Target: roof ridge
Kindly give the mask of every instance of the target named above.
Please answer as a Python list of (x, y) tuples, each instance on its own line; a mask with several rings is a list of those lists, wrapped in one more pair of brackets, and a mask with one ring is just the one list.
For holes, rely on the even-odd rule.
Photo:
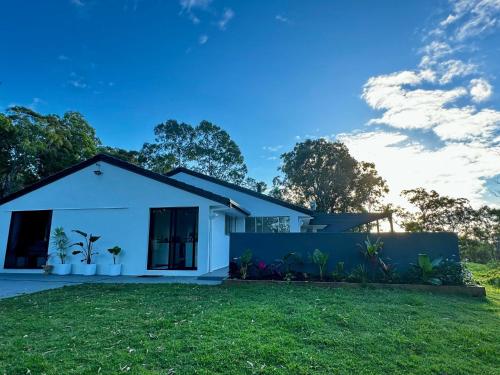
[(115, 166), (143, 176), (166, 184), (223, 204), (231, 208), (235, 208), (246, 215), (250, 215), (250, 212), (241, 207), (237, 202), (229, 198), (174, 179), (168, 176), (148, 170), (119, 158), (110, 155), (105, 153), (99, 153), (92, 157), (60, 171), (54, 174), (40, 180), (20, 190), (10, 194), (0, 199), (0, 205), (4, 204), (56, 181), (74, 173), (99, 161), (103, 161)]

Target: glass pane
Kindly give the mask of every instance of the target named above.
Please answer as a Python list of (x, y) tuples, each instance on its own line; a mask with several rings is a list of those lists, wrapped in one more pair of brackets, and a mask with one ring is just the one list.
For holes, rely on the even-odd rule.
[(250, 233), (254, 233), (255, 231), (255, 218), (253, 217), (246, 217), (245, 220), (245, 232)]
[(163, 208), (151, 210), (149, 261), (148, 269), (196, 269), (197, 265), (197, 236), (198, 214), (198, 208)]
[(279, 224), (279, 231), (282, 232), (290, 232), (290, 217), (280, 217)]
[(172, 213), (171, 209), (154, 209), (151, 214), (151, 221), (152, 232), (150, 236), (150, 268), (157, 269), (168, 269), (169, 264), (171, 224), (171, 217)]
[(261, 217), (256, 217), (255, 219), (256, 223), (256, 227), (255, 231), (258, 233), (262, 233), (263, 231), (263, 218)]
[(264, 217), (262, 218), (263, 222), (263, 227), (262, 231), (265, 233), (269, 233), (276, 232), (277, 230), (277, 226), (278, 218), (272, 217)]

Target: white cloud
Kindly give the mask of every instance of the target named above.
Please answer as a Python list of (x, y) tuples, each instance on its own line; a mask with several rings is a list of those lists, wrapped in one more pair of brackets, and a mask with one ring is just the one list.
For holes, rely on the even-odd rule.
[(262, 149), (265, 151), (273, 152), (277, 152), (278, 151), (284, 147), (283, 145), (277, 145), (275, 146), (264, 146)]
[(283, 23), (290, 23), (290, 20), (286, 17), (282, 15), (278, 14), (275, 16), (275, 20), (276, 20)]
[(207, 9), (210, 4), (213, 0), (180, 0), (180, 4), (182, 9), (182, 11), (190, 12), (195, 9)]
[(470, 38), (491, 30), (499, 26), (500, 0), (460, 0), (455, 5), (455, 17), (464, 19), (463, 23), (457, 28), (454, 34), (455, 38), (460, 41)]
[(181, 10), (180, 14), (186, 14), (191, 21), (195, 24), (200, 24), (200, 19), (195, 15), (194, 10), (207, 10), (212, 1), (213, 0), (180, 0)]
[(201, 35), (200, 34), (198, 41), (200, 45), (201, 45), (205, 44), (208, 40), (208, 36), (205, 34)]
[(218, 27), (220, 28), (218, 29), (225, 30), (228, 22), (233, 18), (234, 18), (235, 14), (233, 10), (229, 8), (226, 8), (223, 13), (221, 18), (218, 22)]
[(398, 132), (394, 133), (382, 131), (340, 134), (338, 139), (346, 144), (355, 158), (374, 162), (380, 175), (386, 179), (391, 189), (387, 201), (405, 206), (406, 202), (399, 196), (401, 190), (419, 187), (436, 190), (441, 194), (453, 196), (463, 196), (469, 198), (475, 206), (484, 203), (483, 196), (486, 192), (483, 179), (495, 177), (500, 171), (500, 160), (499, 149), (490, 148), (481, 143), (450, 143), (441, 148), (434, 150), (427, 149), (417, 142), (412, 142), (411, 138)]
[(471, 63), (465, 63), (460, 60), (453, 59), (451, 60), (445, 61), (439, 64), (438, 71), (440, 71), (441, 78), (438, 80), (442, 84), (446, 84), (451, 82), (454, 78), (458, 77), (462, 77), (470, 75), (476, 72), (476, 65)]
[(73, 87), (79, 89), (84, 89), (88, 87), (89, 87), (87, 83), (83, 77), (81, 76), (80, 76), (74, 72), (71, 72), (70, 75), (71, 78), (67, 81), (68, 84)]
[(85, 4), (83, 0), (70, 0), (70, 3), (76, 6), (81, 7), (85, 6)]
[[(496, 108), (478, 108), (475, 103), (484, 102), (492, 96), (494, 87), (481, 75), (477, 63), (465, 60), (456, 56), (477, 47), (464, 42), (482, 33), (491, 31), (497, 26), (500, 12), (500, 0), (460, 0), (452, 4), (452, 10), (425, 39), (427, 43), (419, 52), (423, 55), (418, 68), (399, 71), (369, 78), (363, 88), (362, 97), (371, 108), (380, 113), (367, 124), (385, 127), (339, 135), (339, 139), (346, 143), (357, 160), (374, 161), (380, 175), (387, 179), (391, 192), (388, 200), (400, 204), (404, 203), (399, 196), (401, 190), (422, 186), (428, 189), (434, 189), (443, 194), (468, 197), (475, 205), (487, 203), (496, 204), (492, 200), (486, 201), (486, 181), (500, 175), (500, 110)], [(471, 80), (464, 82), (464, 77), (471, 76)]]
[(70, 60), (69, 59), (69, 57), (63, 54), (59, 55), (57, 58), (59, 59), (57, 60), (64, 61)]
[[(370, 78), (364, 87), (362, 97), (373, 109), (383, 111), (383, 116), (369, 120), (369, 124), (384, 124), (399, 129), (414, 129), (431, 130), (443, 140), (469, 140), (482, 138), (486, 142), (494, 133), (494, 131), (500, 129), (500, 112), (489, 109), (478, 110), (472, 105), (457, 106), (453, 104), (459, 99), (466, 97), (469, 93), (465, 87), (456, 87), (448, 90), (436, 89), (422, 89), (415, 86), (426, 81), (425, 76), (417, 72), (404, 71)], [(477, 83), (475, 89), (480, 92)], [(481, 84), (485, 83), (481, 80)]]
[(478, 79), (472, 79), (470, 82), (470, 94), (474, 102), (481, 102), (486, 100), (490, 98), (493, 92), (493, 87), (484, 79), (480, 78)]

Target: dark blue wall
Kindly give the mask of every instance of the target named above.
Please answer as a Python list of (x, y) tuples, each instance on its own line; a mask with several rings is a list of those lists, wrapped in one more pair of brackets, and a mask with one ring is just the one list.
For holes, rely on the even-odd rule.
[[(346, 272), (364, 262), (364, 257), (358, 244), (363, 244), (367, 233), (232, 233), (230, 239), (230, 260), (239, 257), (247, 248), (252, 251), (254, 262), (263, 260), (267, 265), (291, 252), (297, 252), (301, 254), (304, 261), (308, 261), (308, 256), (316, 249), (329, 253), (328, 271), (333, 270), (337, 262), (344, 262)], [(390, 259), (389, 263), (395, 265), (398, 271), (403, 271), (409, 268), (411, 263), (417, 263), (417, 256), (421, 253), (428, 254), (433, 259), (441, 256), (445, 258), (455, 257), (459, 261), (458, 240), (456, 233), (374, 233), (369, 236), (373, 242), (380, 236), (384, 244), (381, 255), (384, 260)], [(303, 271), (310, 272), (316, 269), (314, 265), (305, 265)]]

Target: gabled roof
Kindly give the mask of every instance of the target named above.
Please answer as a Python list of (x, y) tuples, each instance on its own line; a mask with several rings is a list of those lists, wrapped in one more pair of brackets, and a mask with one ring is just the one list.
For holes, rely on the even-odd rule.
[(179, 173), (185, 173), (198, 178), (238, 191), (269, 202), (312, 216), (313, 216), (313, 211), (301, 206), (289, 203), (284, 201), (252, 190), (247, 188), (242, 187), (238, 185), (221, 180), (217, 178), (200, 173), (189, 169), (184, 167), (178, 167), (168, 172), (166, 175), (170, 177), (175, 175)]
[(93, 157), (41, 180), (27, 187), (0, 199), (0, 205), (6, 203), (38, 189), (94, 164), (98, 162), (105, 162), (109, 164), (157, 181), (188, 192), (222, 204), (228, 207), (236, 209), (248, 216), (251, 213), (241, 207), (235, 202), (228, 198), (173, 179), (161, 174), (150, 171), (119, 159), (105, 154), (99, 154)]

